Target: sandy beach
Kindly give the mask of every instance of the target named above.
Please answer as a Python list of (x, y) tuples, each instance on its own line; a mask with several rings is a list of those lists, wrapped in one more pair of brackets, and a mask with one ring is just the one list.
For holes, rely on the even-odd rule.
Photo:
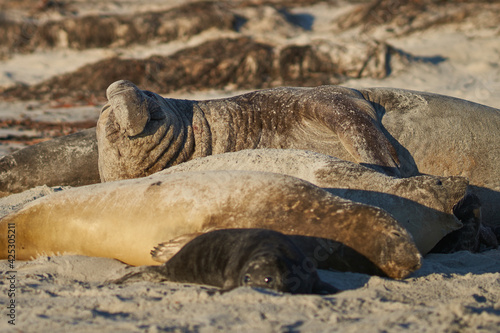
[[(5, 21), (6, 37), (0, 40), (0, 157), (29, 145), (94, 126), (104, 103), (106, 87), (117, 79), (129, 79), (139, 86), (169, 97), (201, 100), (235, 95), (247, 91), (279, 86), (310, 86), (337, 84), (354, 88), (375, 87), (393, 87), (444, 94), (500, 108), (500, 1), (245, 1), (211, 2), (179, 1), (150, 1), (145, 6), (139, 1), (52, 1), (50, 5), (34, 0), (8, 1), (0, 5), (0, 20)], [(422, 268), (402, 281), (368, 275), (320, 270), (321, 279), (344, 291), (333, 295), (292, 295), (257, 289), (241, 288), (222, 294), (214, 287), (181, 284), (140, 282), (127, 285), (116, 285), (106, 283), (136, 269), (113, 259), (71, 255), (43, 256), (31, 261), (0, 261), (0, 332), (106, 332), (214, 332), (500, 332), (500, 249), (491, 249), (478, 253), (429, 254), (424, 259)], [(39, 188), (0, 199), (0, 217), (19, 209), (28, 202), (61, 189)], [(8, 306), (13, 298), (15, 302), (14, 318)]]

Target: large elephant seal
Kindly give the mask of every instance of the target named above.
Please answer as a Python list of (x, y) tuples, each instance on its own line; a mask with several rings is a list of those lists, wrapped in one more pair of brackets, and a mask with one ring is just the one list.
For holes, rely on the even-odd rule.
[(469, 178), (476, 194), (483, 205), (483, 217), (487, 222), (500, 224), (500, 168), (496, 168), (500, 161), (500, 110), (447, 96), (394, 89), (378, 88), (358, 90), (335, 86), (323, 86), (311, 88), (279, 88), (257, 91), (225, 99), (202, 101), (166, 99), (154, 93), (141, 90), (128, 81), (117, 81), (107, 89), (109, 103), (104, 107), (97, 126), (100, 156), (98, 161), (102, 181), (143, 176), (197, 157), (252, 148), (292, 148), (310, 150), (372, 167), (392, 175), (412, 176), (424, 173), (440, 176), (463, 176)]
[(273, 290), (298, 294), (318, 293), (320, 294), (335, 293), (339, 290), (321, 281), (313, 264), (295, 244), (289, 237), (275, 231), (262, 229), (225, 229), (210, 232), (200, 235), (189, 242), (167, 262), (160, 266), (149, 266), (136, 273), (130, 273), (115, 282), (120, 283), (145, 280), (155, 282), (167, 281), (202, 284), (219, 287), (225, 292), (241, 286), (268, 288)]
[(210, 231), (214, 229), (243, 228), (262, 228), (274, 230), (289, 235), (320, 237), (343, 243), (367, 258), (389, 277), (402, 278), (420, 267), (421, 256), (410, 235), (392, 216), (380, 209), (339, 198), (305, 181), (293, 177), (271, 173), (235, 171), (209, 171), (164, 175), (84, 186), (67, 190), (38, 199), (19, 211), (5, 217), (0, 223), (0, 240), (1, 258), (6, 258), (8, 226), (15, 225), (16, 241), (16, 259), (26, 260), (44, 253), (49, 254), (68, 253), (115, 258), (131, 265), (153, 265), (158, 263), (151, 258), (150, 251), (157, 245), (183, 235)]
[[(278, 88), (259, 91), (225, 99), (202, 101), (191, 101), (162, 98), (154, 93), (139, 90), (133, 84), (119, 80), (108, 88), (109, 103), (104, 107), (99, 123), (100, 169), (103, 180), (143, 176), (196, 157), (249, 148), (294, 148), (311, 150), (350, 161), (378, 167), (406, 177), (422, 173), (444, 176), (458, 175), (467, 177), (482, 204), (482, 215), (485, 222), (500, 225), (500, 150), (499, 146), (500, 110), (447, 96), (398, 89), (378, 88), (358, 90), (334, 86), (325, 86), (314, 88)], [(18, 182), (8, 178), (23, 173), (19, 168), (30, 169), (37, 160), (22, 162), (27, 165), (4, 163), (0, 172), (4, 185)], [(70, 172), (74, 181), (84, 177), (83, 170), (67, 170), (64, 163), (58, 163), (63, 167), (42, 169), (38, 174), (50, 179), (57, 179), (60, 172)], [(95, 142), (87, 141), (80, 144), (80, 150), (95, 146)], [(80, 159), (81, 154), (65, 155), (66, 160)], [(45, 185), (47, 180), (39, 177), (34, 185)], [(4, 186), (0, 191), (9, 192)], [(62, 138), (59, 144), (65, 146)]]
[(246, 149), (265, 148), (289, 148), (306, 149), (331, 155), (341, 150), (356, 161), (386, 168), (398, 174), (398, 159), (394, 149), (379, 127), (373, 108), (360, 93), (350, 89), (334, 86), (326, 86), (314, 88), (278, 88), (254, 92), (230, 98), (204, 101), (194, 101), (167, 99), (148, 91), (142, 91), (129, 81), (117, 81), (107, 88), (108, 104), (103, 107), (97, 126), (97, 136), (99, 144), (99, 169), (102, 181), (142, 177), (197, 157)]
[[(389, 213), (409, 231), (421, 253), (425, 255), (447, 234), (462, 227), (460, 212), (466, 209), (465, 205), (475, 205), (471, 211), (479, 220), (480, 208), (477, 202), (462, 200), (467, 196), (468, 180), (462, 177), (440, 177), (424, 175), (400, 179), (392, 177), (355, 163), (341, 160), (333, 157), (309, 151), (285, 149), (253, 149), (198, 158), (169, 168), (159, 172), (159, 174), (171, 174), (181, 172), (215, 170), (240, 170), (273, 172), (293, 176), (310, 182), (337, 196), (350, 200), (382, 208)], [(469, 244), (457, 242), (454, 249), (459, 250), (462, 243), (469, 250)]]

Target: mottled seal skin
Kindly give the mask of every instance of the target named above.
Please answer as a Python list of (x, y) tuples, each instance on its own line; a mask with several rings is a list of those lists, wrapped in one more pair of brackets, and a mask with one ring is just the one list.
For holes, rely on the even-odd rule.
[(183, 235), (210, 231), (216, 229), (241, 228), (261, 228), (274, 230), (289, 235), (320, 237), (343, 243), (367, 258), (389, 277), (403, 278), (420, 267), (421, 256), (410, 234), (388, 213), (378, 208), (349, 201), (335, 196), (305, 181), (289, 176), (271, 173), (236, 171), (208, 171), (163, 175), (156, 175), (145, 178), (104, 183), (75, 188), (40, 198), (19, 211), (4, 217), (0, 223), (0, 258), (6, 258), (6, 237), (9, 223), (16, 223), (16, 254), (18, 260), (26, 260), (44, 253), (49, 254), (68, 253), (115, 258), (131, 265), (154, 265), (159, 263), (152, 259), (150, 252), (157, 245)]
[[(102, 180), (108, 180), (143, 176), (197, 157), (251, 148), (293, 148), (311, 150), (349, 161), (360, 163), (406, 177), (422, 173), (440, 176), (463, 176), (469, 179), (473, 191), (481, 201), (483, 221), (500, 226), (500, 150), (499, 146), (500, 110), (463, 100), (441, 95), (397, 89), (375, 88), (358, 90), (334, 86), (311, 88), (275, 88), (219, 100), (197, 101), (165, 99), (156, 94), (141, 90), (126, 81), (118, 81), (108, 88), (109, 103), (103, 108), (98, 127), (98, 137), (101, 154), (99, 160)], [(27, 166), (4, 164), (2, 174), (4, 186), (0, 186), (0, 191), (9, 192), (5, 187), (18, 183), (16, 175), (27, 173), (19, 169), (30, 169), (37, 161), (26, 161)], [(42, 168), (37, 174), (56, 180), (61, 172), (71, 173), (71, 179), (77, 183), (85, 177), (86, 169), (70, 170), (61, 165), (56, 171), (53, 167)], [(85, 141), (80, 144), (81, 149), (95, 147), (95, 142)], [(65, 160), (84, 160), (76, 154), (65, 154)], [(48, 182), (44, 179), (37, 179), (32, 185), (43, 185)], [(60, 145), (64, 146), (65, 138), (61, 138)]]
[[(333, 194), (346, 199), (382, 208), (389, 213), (409, 231), (422, 255), (426, 254), (447, 234), (462, 227), (462, 223), (454, 213), (454, 207), (467, 195), (468, 179), (461, 177), (439, 177), (426, 175), (410, 177), (404, 179), (392, 177), (355, 163), (341, 160), (333, 157), (309, 151), (285, 149), (253, 149), (210, 156), (196, 159), (162, 170), (158, 174), (171, 174), (179, 172), (211, 170), (240, 170), (273, 172), (288, 175), (309, 181)], [(466, 202), (465, 205), (473, 203)]]
[(97, 165), (98, 153), (95, 129), (90, 129), (30, 146), (0, 158), (0, 196), (23, 191), (40, 185), (55, 186), (67, 185), (78, 186), (97, 183), (100, 179)]
[(278, 232), (262, 229), (225, 229), (210, 232), (200, 235), (189, 242), (167, 262), (160, 266), (149, 266), (138, 273), (131, 273), (115, 282), (120, 283), (138, 280), (163, 281), (203, 284), (219, 287), (226, 291), (242, 286), (266, 288), (282, 292), (287, 292), (297, 294), (307, 294), (311, 293), (328, 294), (337, 293), (338, 289), (321, 281), (313, 264), (295, 244), (290, 238)]
[(375, 110), (383, 131), (396, 150), (401, 163), (400, 170), (403, 177), (421, 173), (443, 176), (456, 175), (468, 178), (473, 192), (480, 200), (483, 221), (489, 224), (500, 225), (500, 134), (500, 110), (461, 99), (436, 94), (399, 89), (381, 88), (359, 90)]
[(108, 103), (103, 108), (97, 126), (97, 136), (99, 144), (99, 168), (102, 181), (142, 177), (193, 158), (245, 149), (266, 148), (288, 148), (305, 149), (332, 155), (341, 151), (356, 162), (364, 163), (398, 175), (398, 159), (394, 149), (379, 127), (373, 107), (356, 90), (335, 86), (324, 86), (313, 88), (277, 88), (253, 92), (225, 99), (198, 101), (167, 99), (148, 91), (140, 90), (130, 81), (117, 81), (107, 88)]
[(487, 223), (500, 224), (500, 168), (496, 167), (500, 164), (500, 110), (447, 96), (397, 89), (377, 88), (358, 90), (335, 86), (323, 86), (311, 88), (275, 88), (217, 100), (197, 101), (166, 99), (154, 93), (140, 90), (130, 82), (119, 81), (112, 84), (107, 91), (109, 102), (103, 109), (97, 128), (100, 154), (99, 161), (102, 181), (144, 176), (197, 157), (247, 149), (264, 148), (290, 148), (310, 150), (368, 166), (392, 175), (408, 177), (424, 173), (439, 176), (463, 176), (468, 178), (483, 207), (483, 218)]

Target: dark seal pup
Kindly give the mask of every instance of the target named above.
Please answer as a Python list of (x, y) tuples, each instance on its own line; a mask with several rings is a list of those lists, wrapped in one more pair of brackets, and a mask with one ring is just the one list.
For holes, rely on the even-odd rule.
[(161, 266), (148, 266), (141, 272), (129, 274), (114, 282), (121, 283), (141, 280), (154, 281), (165, 281), (200, 284), (215, 286), (227, 291), (242, 286), (266, 288), (281, 292), (287, 292), (297, 294), (330, 294), (338, 292), (337, 288), (321, 281), (313, 264), (295, 244), (290, 238), (276, 231), (261, 229), (225, 229), (213, 231), (199, 236), (188, 243), (175, 255), (167, 262)]

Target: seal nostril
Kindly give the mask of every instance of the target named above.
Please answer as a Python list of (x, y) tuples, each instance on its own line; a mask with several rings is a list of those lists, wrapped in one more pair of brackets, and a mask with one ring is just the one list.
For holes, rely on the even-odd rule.
[(395, 236), (396, 237), (402, 237), (401, 233), (400, 233), (397, 231), (391, 231), (391, 235)]

